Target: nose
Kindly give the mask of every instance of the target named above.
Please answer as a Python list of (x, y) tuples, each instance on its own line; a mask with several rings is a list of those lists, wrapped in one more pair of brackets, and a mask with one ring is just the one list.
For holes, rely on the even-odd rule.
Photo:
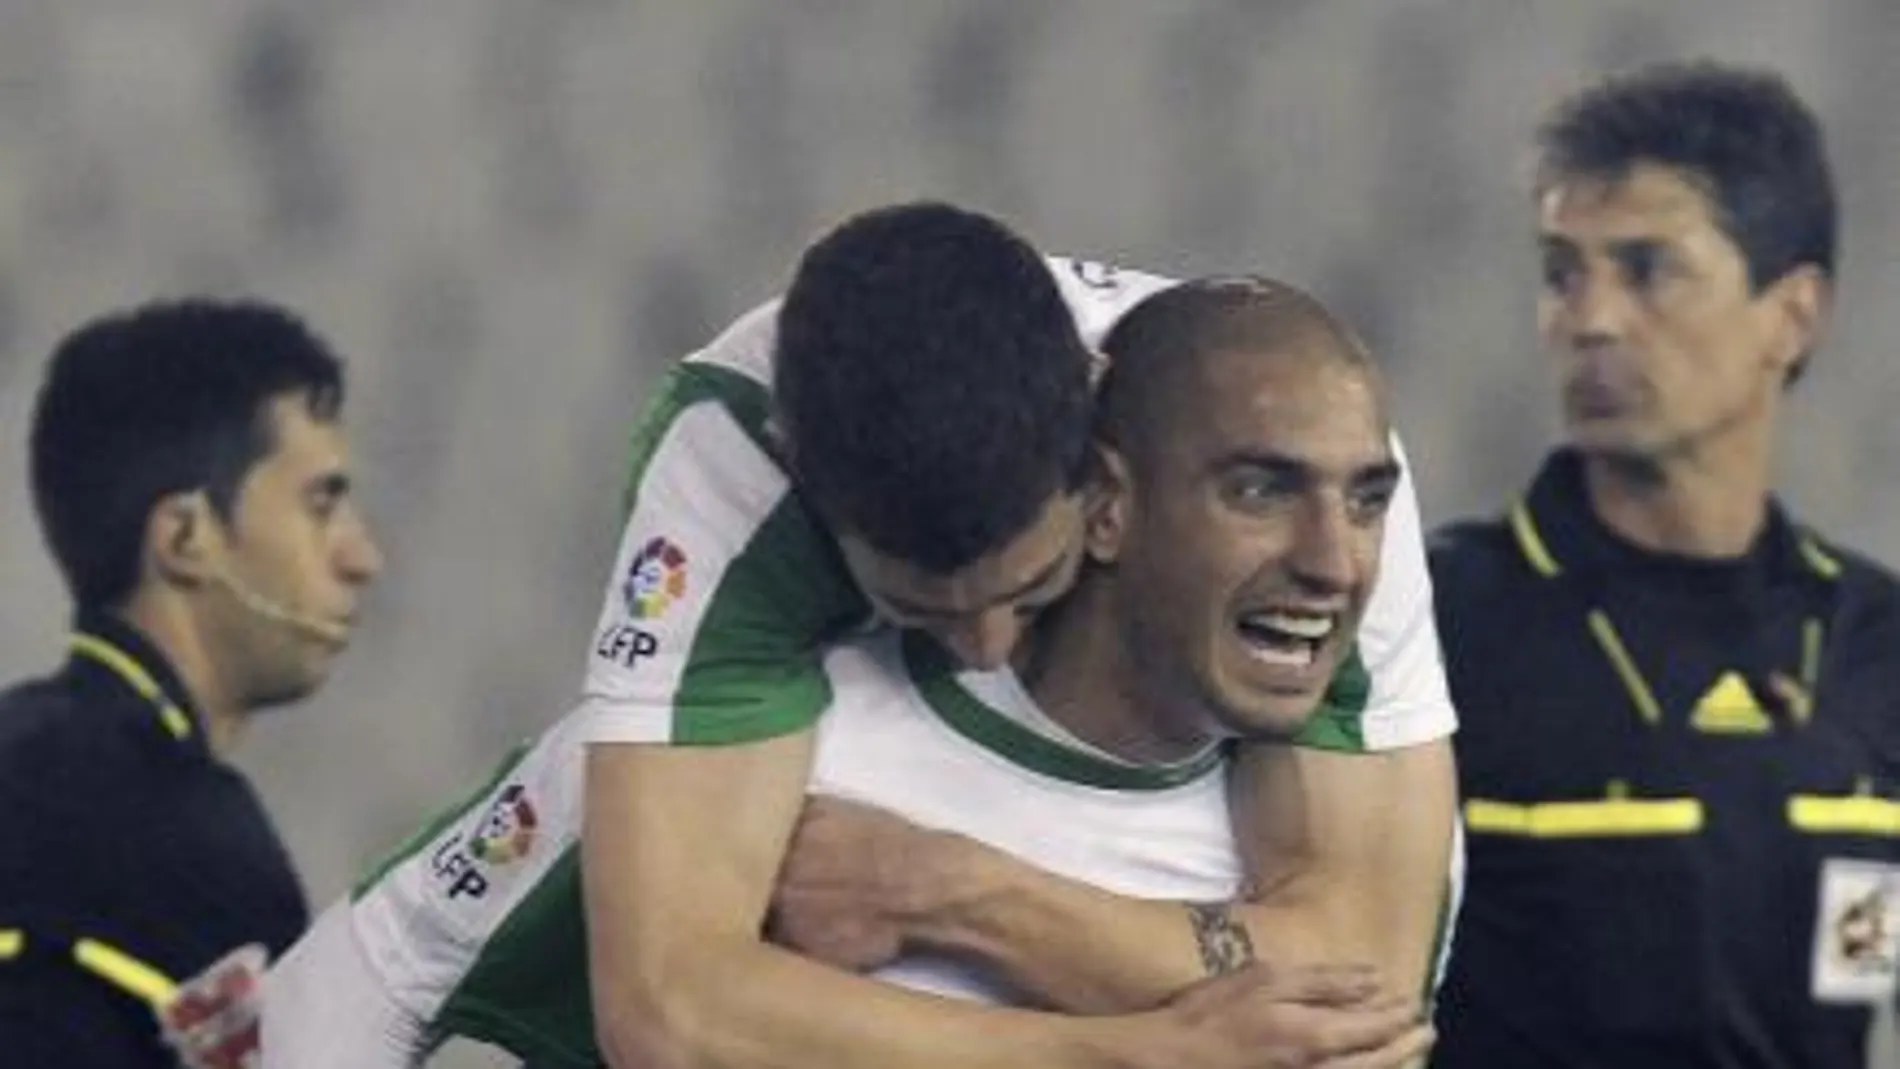
[(1344, 500), (1328, 500), (1312, 503), (1304, 510), (1288, 560), (1289, 570), (1303, 584), (1316, 593), (1342, 593), (1351, 589), (1358, 579), (1361, 555), (1358, 544), (1363, 534), (1353, 523)]
[(1624, 333), (1629, 313), (1630, 295), (1623, 284), (1610, 272), (1583, 269), (1559, 297), (1555, 297), (1561, 340), (1573, 349), (1584, 350), (1604, 347), (1620, 340)]
[(336, 559), (337, 569), (346, 582), (356, 586), (368, 585), (381, 571), (384, 564), (384, 557), (368, 526), (359, 520), (343, 533), (337, 547)]
[(938, 630), (937, 637), (968, 669), (991, 670), (1005, 666), (1024, 631), (1025, 620), (1012, 606), (998, 606), (974, 613)]

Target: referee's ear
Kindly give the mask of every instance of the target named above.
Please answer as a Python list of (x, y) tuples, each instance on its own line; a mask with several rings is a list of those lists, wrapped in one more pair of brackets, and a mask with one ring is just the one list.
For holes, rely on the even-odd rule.
[(1097, 564), (1113, 565), (1119, 558), (1128, 523), (1132, 485), (1126, 457), (1115, 447), (1098, 441), (1094, 446), (1095, 458), (1085, 488), (1085, 548), (1090, 558)]
[(149, 574), (170, 585), (195, 586), (211, 580), (214, 563), (211, 559), (213, 524), (208, 501), (200, 490), (170, 494), (160, 499), (149, 514), (146, 527), (145, 554)]
[(1817, 265), (1803, 264), (1790, 270), (1768, 287), (1763, 296), (1773, 300), (1780, 313), (1779, 331), (1771, 355), (1782, 371), (1784, 383), (1791, 384), (1799, 378), (1812, 354), (1824, 339), (1834, 290), (1831, 281)]

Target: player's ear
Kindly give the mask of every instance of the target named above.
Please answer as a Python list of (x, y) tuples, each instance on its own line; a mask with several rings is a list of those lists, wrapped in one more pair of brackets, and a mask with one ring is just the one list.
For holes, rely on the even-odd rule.
[(143, 553), (149, 574), (168, 584), (193, 585), (208, 579), (212, 568), (213, 525), (209, 501), (201, 490), (167, 494), (152, 507), (145, 524)]
[(1094, 447), (1094, 457), (1085, 490), (1085, 546), (1090, 558), (1098, 563), (1111, 564), (1118, 560), (1127, 525), (1131, 485), (1126, 457), (1113, 446), (1098, 442)]

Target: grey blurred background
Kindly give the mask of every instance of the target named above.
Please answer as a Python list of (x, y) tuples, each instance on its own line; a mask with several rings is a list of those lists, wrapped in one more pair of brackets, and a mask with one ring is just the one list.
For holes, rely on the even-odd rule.
[(1772, 63), (1787, 72), (1827, 122), (1845, 199), (1845, 262), (1837, 328), (1800, 393), (1784, 454), (1787, 495), (1820, 527), (1891, 562), (1900, 550), (1900, 372), (1888, 350), (1900, 324), (1900, 3), (1895, 0), (1324, 0), (0, 0), (0, 678), (33, 672), (59, 656), (67, 608), (32, 521), (24, 474), (26, 419), (43, 357), (60, 334), (108, 306), (189, 290), (256, 293), (296, 305), (349, 357), (363, 491), (391, 562), (356, 646), (323, 696), (261, 723), (241, 755), (272, 806), (319, 903), (522, 737), (559, 717), (574, 693), (613, 548), (627, 430), (657, 369), (781, 286), (801, 245), (844, 214), (890, 200), (935, 195), (1000, 214), (1044, 247), (1177, 274), (1257, 268), (1307, 282), (1354, 317), (1390, 366), (1429, 521), (1494, 507), (1528, 475), (1552, 427), (1550, 393), (1530, 326), (1535, 277), (1524, 183), (1525, 144), (1539, 109), (1595, 71), (1690, 54)]

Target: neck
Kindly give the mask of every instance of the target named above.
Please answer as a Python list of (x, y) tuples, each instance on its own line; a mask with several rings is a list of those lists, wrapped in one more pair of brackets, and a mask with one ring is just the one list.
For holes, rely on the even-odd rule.
[(197, 621), (178, 601), (163, 594), (142, 594), (135, 597), (118, 616), (138, 631), (166, 658), (173, 672), (182, 683), (206, 733), (208, 747), (219, 757), (227, 757), (237, 744), (247, 720), (243, 703), (238, 699), (236, 689), (221, 670)]
[(1717, 438), (1658, 457), (1625, 456), (1605, 453), (1584, 453), (1583, 472), (1591, 508), (1600, 521), (1623, 539), (1648, 550), (1681, 556), (1716, 559), (1735, 558), (1749, 553), (1766, 520), (1772, 473), (1772, 443), (1765, 419), (1755, 426), (1737, 427)]
[(1211, 741), (1203, 730), (1171, 732), (1158, 712), (1163, 706), (1144, 691), (1140, 667), (1128, 656), (1112, 601), (1112, 584), (1087, 576), (1058, 607), (1046, 611), (1015, 665), (1025, 686), (1045, 714), (1081, 740), (1124, 761), (1139, 764), (1166, 764), (1190, 758)]

